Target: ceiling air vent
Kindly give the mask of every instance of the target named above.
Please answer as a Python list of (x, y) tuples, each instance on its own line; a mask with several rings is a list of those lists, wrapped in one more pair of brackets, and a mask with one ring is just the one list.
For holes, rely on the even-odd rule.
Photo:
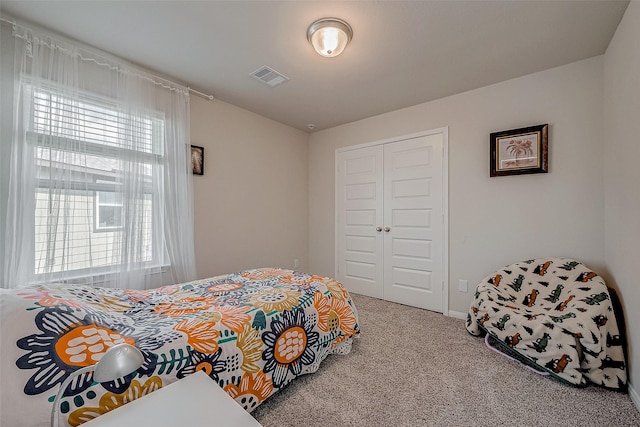
[(270, 86), (270, 87), (274, 87), (285, 82), (289, 80), (289, 78), (274, 70), (266, 66), (264, 66), (250, 74), (252, 76), (266, 84)]

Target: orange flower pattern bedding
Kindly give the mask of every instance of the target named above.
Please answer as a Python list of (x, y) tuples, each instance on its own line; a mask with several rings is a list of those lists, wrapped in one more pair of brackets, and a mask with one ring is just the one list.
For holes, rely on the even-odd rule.
[(203, 370), (249, 412), (297, 376), (316, 371), (323, 360), (331, 353), (345, 354), (350, 351), (352, 339), (360, 333), (356, 309), (348, 293), (341, 284), (331, 279), (282, 269), (256, 269), (233, 274), (145, 291), (136, 291), (67, 285), (44, 285), (27, 288), (0, 291), (2, 346), (0, 365), (2, 384), (0, 425), (48, 425), (53, 398), (62, 382), (75, 370), (96, 363), (110, 346), (125, 342), (138, 346), (144, 357), (144, 364), (136, 373), (109, 383), (94, 383), (91, 372), (80, 376), (66, 390), (61, 406), (61, 419), (72, 426), (76, 426), (199, 370)]

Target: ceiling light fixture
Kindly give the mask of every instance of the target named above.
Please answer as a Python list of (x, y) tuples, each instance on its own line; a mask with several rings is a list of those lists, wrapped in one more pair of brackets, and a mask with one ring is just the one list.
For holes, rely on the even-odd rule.
[(309, 27), (307, 33), (307, 39), (319, 55), (326, 57), (334, 57), (340, 54), (351, 40), (353, 36), (353, 31), (350, 25), (346, 22), (337, 18), (323, 18), (312, 23)]

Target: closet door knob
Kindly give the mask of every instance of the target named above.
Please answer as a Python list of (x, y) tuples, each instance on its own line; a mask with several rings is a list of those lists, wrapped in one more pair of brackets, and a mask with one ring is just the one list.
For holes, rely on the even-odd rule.
[(377, 227), (376, 230), (377, 232), (381, 232), (382, 231), (382, 227)]
[(384, 227), (384, 231), (387, 232), (391, 231), (390, 230), (390, 228), (388, 227)]

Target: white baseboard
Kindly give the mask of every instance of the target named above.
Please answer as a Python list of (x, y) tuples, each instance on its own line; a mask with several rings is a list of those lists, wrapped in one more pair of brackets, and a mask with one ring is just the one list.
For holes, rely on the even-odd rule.
[(448, 315), (451, 317), (457, 318), (459, 319), (466, 320), (467, 316), (467, 313), (460, 312), (449, 310)]
[(640, 396), (631, 383), (629, 383), (628, 386), (628, 390), (630, 397), (632, 401), (636, 406), (639, 411), (640, 411)]

